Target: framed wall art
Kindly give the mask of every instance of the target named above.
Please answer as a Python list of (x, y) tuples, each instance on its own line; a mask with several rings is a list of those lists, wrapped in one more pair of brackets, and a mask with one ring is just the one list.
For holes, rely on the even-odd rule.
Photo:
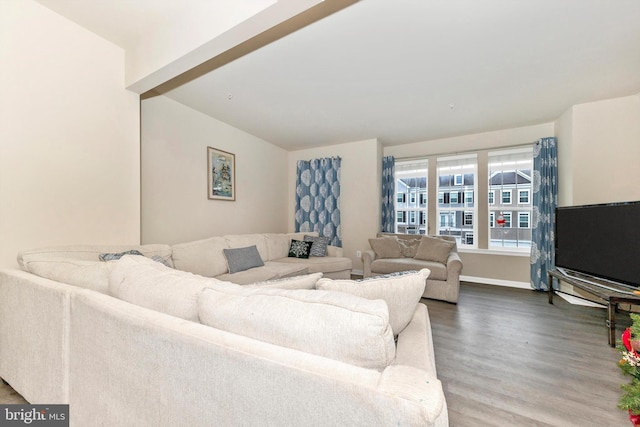
[(207, 147), (208, 169), (208, 199), (234, 201), (236, 192), (235, 177), (235, 155), (231, 153), (216, 149), (212, 147)]

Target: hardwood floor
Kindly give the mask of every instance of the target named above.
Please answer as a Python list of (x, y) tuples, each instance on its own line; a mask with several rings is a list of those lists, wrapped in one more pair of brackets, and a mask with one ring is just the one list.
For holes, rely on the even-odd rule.
[[(620, 384), (630, 378), (622, 376), (616, 364), (620, 356), (608, 344), (605, 324), (606, 310), (572, 305), (558, 297), (549, 306), (546, 294), (520, 289), (463, 283), (458, 305), (422, 299), (428, 306), (432, 327), (438, 375), (443, 384), (447, 401), (451, 427), (496, 426), (522, 427), (533, 426), (587, 426), (600, 427), (631, 426), (627, 415), (616, 407), (621, 391)], [(0, 387), (0, 403), (25, 403), (21, 396), (3, 383)], [(628, 315), (620, 314), (618, 318), (618, 337), (629, 323)]]
[[(606, 309), (572, 305), (558, 297), (550, 306), (546, 294), (522, 289), (463, 283), (458, 305), (432, 300), (421, 300), (428, 305), (432, 327), (438, 375), (444, 386), (451, 427), (484, 426), (581, 426), (608, 427), (631, 425), (627, 414), (616, 407), (621, 392), (620, 384), (630, 380), (621, 374), (616, 364), (619, 359), (618, 352), (607, 345)], [(618, 317), (617, 337), (630, 322), (628, 315), (620, 313)]]

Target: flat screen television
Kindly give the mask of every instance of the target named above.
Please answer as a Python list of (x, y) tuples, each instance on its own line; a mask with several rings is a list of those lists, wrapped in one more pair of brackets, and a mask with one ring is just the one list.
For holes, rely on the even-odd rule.
[(635, 288), (640, 288), (640, 201), (632, 202), (562, 207), (556, 208), (555, 229), (555, 266), (605, 279)]

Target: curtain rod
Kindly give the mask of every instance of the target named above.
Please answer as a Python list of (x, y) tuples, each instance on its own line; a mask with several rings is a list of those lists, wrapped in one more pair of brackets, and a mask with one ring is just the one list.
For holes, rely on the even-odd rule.
[(494, 147), (483, 149), (473, 149), (461, 151), (447, 152), (435, 153), (422, 156), (414, 157), (398, 157), (394, 159), (401, 161), (408, 160), (421, 160), (426, 159), (430, 157), (437, 156), (442, 156), (447, 155), (447, 156), (464, 154), (471, 153), (475, 153), (481, 151), (486, 151), (503, 149), (510, 148), (515, 148), (527, 146), (532, 146), (536, 144), (539, 144), (539, 140), (531, 142), (512, 145), (506, 145)]

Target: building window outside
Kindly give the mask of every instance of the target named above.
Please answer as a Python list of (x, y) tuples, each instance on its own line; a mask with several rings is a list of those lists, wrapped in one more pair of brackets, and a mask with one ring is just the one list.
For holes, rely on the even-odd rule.
[(473, 224), (473, 212), (464, 212), (464, 225), (467, 226), (472, 226)]
[(511, 204), (511, 190), (502, 190), (502, 203), (503, 205), (507, 205)]
[[(477, 182), (476, 178), (477, 168), (477, 155), (473, 153), (459, 156), (443, 156), (437, 158), (438, 194), (444, 196), (438, 198), (437, 215), (440, 219), (437, 234), (454, 236), (461, 247), (475, 247), (476, 221), (472, 220), (477, 214), (477, 207), (474, 202)], [(472, 236), (467, 239), (467, 235)]]
[[(493, 151), (488, 153), (489, 192), (489, 249), (496, 248), (507, 248), (511, 250), (531, 250), (531, 237), (530, 220), (532, 210), (530, 200), (532, 184), (533, 154), (533, 146)], [(502, 226), (498, 220), (499, 214), (503, 216), (505, 221)], [(497, 199), (491, 193), (496, 193), (500, 195)], [(492, 198), (499, 203), (491, 203)], [(513, 223), (513, 219), (517, 219), (517, 223)]]
[(396, 212), (397, 218), (397, 223), (399, 223), (403, 224), (406, 222), (405, 219), (405, 212), (403, 211), (398, 211)]
[(495, 191), (491, 190), (493, 191), (489, 191), (488, 196), (488, 201), (489, 205), (493, 205), (494, 204), (495, 196)]
[[(428, 160), (411, 160), (409, 161), (396, 161), (395, 167), (396, 191), (399, 193), (396, 201), (396, 210), (403, 209), (403, 221), (397, 220), (395, 233), (412, 234), (426, 234), (427, 226), (427, 184)], [(420, 217), (420, 221), (416, 220)]]

